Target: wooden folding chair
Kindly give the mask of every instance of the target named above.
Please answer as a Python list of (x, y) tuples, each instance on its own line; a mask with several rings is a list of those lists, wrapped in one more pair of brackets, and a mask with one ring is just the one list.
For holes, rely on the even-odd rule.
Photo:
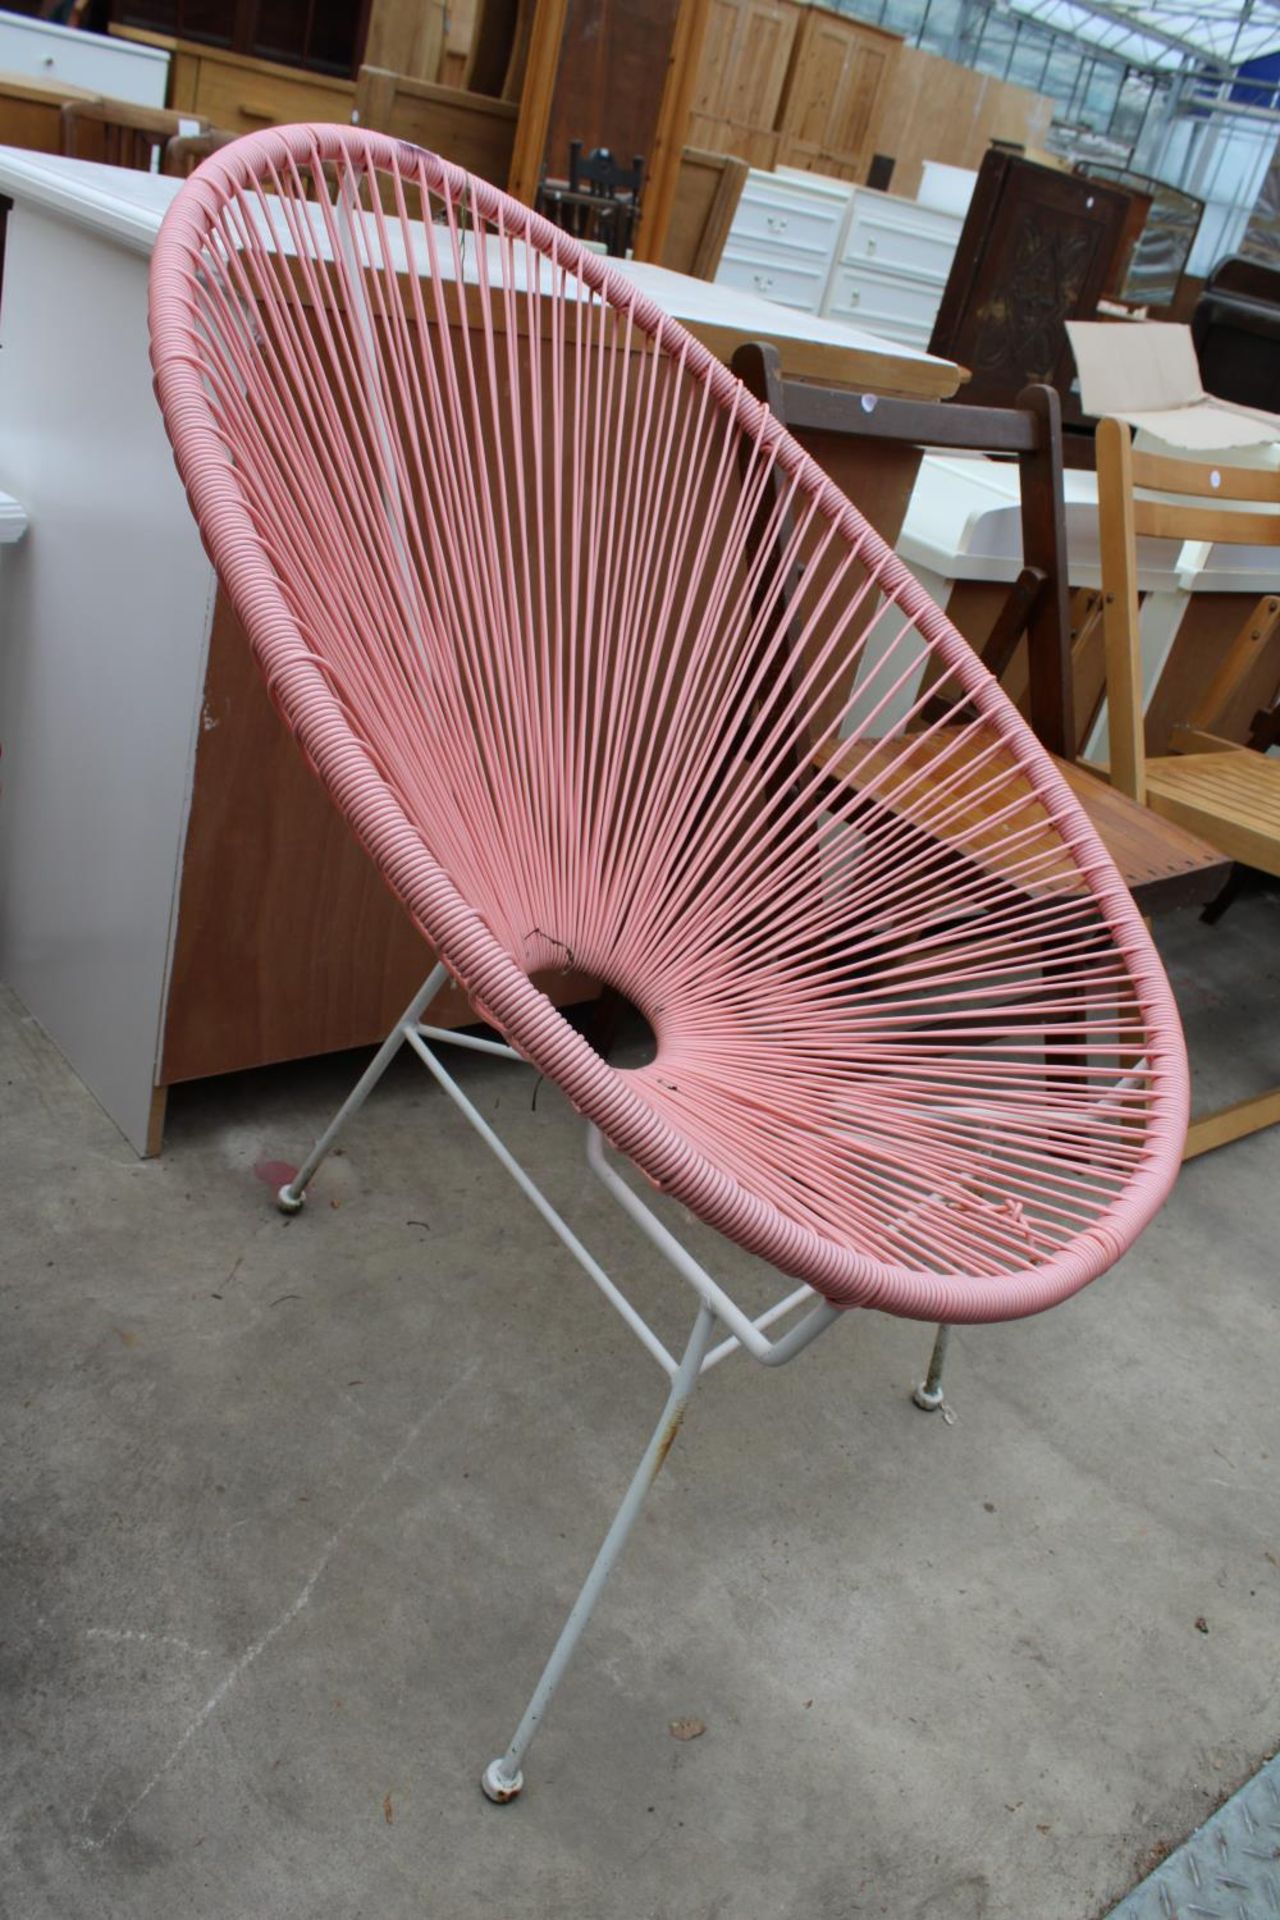
[[(1280, 878), (1280, 761), (1269, 758), (1265, 749), (1280, 737), (1280, 702), (1255, 715), (1248, 746), (1220, 737), (1213, 729), (1258, 657), (1280, 614), (1280, 596), (1264, 595), (1229, 647), (1212, 682), (1184, 723), (1173, 730), (1171, 753), (1150, 757), (1146, 751), (1136, 546), (1139, 537), (1280, 548), (1280, 474), (1133, 452), (1129, 426), (1109, 418), (1097, 428), (1098, 484), (1106, 663), (1110, 779), (1113, 789), (1147, 806), (1154, 816), (1201, 836), (1228, 858)], [(1185, 1152), (1188, 1159), (1280, 1121), (1280, 1087), (1192, 1120)], [(1176, 502), (1141, 497), (1140, 490), (1180, 496)], [(1223, 502), (1238, 502), (1272, 511), (1237, 509)]]

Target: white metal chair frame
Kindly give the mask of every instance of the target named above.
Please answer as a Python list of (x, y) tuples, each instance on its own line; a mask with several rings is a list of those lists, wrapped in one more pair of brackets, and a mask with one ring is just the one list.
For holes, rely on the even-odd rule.
[[(521, 1792), (525, 1756), (612, 1569), (621, 1554), (648, 1491), (665, 1461), (701, 1375), (741, 1348), (765, 1366), (778, 1367), (796, 1357), (845, 1312), (802, 1284), (753, 1318), (712, 1277), (609, 1164), (600, 1130), (587, 1124), (587, 1163), (607, 1191), (695, 1292), (699, 1306), (687, 1344), (678, 1360), (531, 1178), (440, 1060), (432, 1045), (442, 1043), (526, 1064), (518, 1052), (502, 1042), (427, 1025), (420, 1016), (450, 979), (446, 967), (435, 966), (293, 1178), (277, 1192), (277, 1205), (288, 1215), (301, 1211), (308, 1185), (349, 1120), (359, 1111), (406, 1042), (667, 1376), (671, 1384), (658, 1423), (506, 1751), (487, 1765), (480, 1781), (487, 1798), (501, 1805)], [(765, 1331), (813, 1300), (817, 1302), (780, 1337), (771, 1340)], [(717, 1324), (726, 1336), (712, 1345)]]

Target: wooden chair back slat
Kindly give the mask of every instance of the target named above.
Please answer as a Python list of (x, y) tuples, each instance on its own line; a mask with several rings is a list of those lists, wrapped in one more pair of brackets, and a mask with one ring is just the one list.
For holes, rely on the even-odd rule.
[(1239, 500), (1280, 505), (1280, 471), (1226, 466), (1145, 452), (1133, 452), (1132, 457), (1133, 483), (1136, 487), (1176, 494), (1200, 496), (1207, 500)]

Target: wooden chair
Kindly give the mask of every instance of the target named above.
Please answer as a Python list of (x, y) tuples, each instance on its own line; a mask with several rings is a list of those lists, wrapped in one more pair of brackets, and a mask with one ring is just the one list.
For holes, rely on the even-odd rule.
[(169, 143), (185, 132), (190, 134), (194, 120), (201, 134), (209, 129), (207, 122), (195, 116), (139, 106), (113, 99), (67, 102), (61, 109), (62, 154), (71, 157), (145, 171), (159, 171)]
[(584, 154), (582, 140), (570, 140), (568, 181), (544, 179), (538, 190), (536, 210), (579, 240), (602, 244), (610, 255), (623, 258), (631, 247), (639, 218), (645, 173), (644, 156), (634, 156), (629, 168), (622, 165), (607, 148), (597, 148)]
[(167, 176), (187, 178), (204, 159), (239, 136), (233, 131), (211, 129), (205, 133), (178, 135), (170, 140), (165, 149), (162, 170)]
[(669, 269), (710, 281), (714, 278), (749, 169), (744, 159), (687, 147), (683, 151), (667, 233), (663, 244), (661, 264)]
[[(1280, 701), (1255, 716), (1249, 745), (1224, 739), (1212, 730), (1280, 618), (1277, 596), (1265, 596), (1227, 650), (1214, 679), (1184, 723), (1173, 730), (1172, 753), (1148, 756), (1145, 739), (1136, 543), (1141, 536), (1280, 548), (1280, 474), (1133, 452), (1128, 425), (1111, 418), (1099, 423), (1097, 441), (1110, 778), (1113, 789), (1148, 807), (1154, 816), (1200, 836), (1228, 858), (1280, 878), (1280, 763), (1265, 752), (1280, 735)], [(1192, 1121), (1185, 1156), (1192, 1157), (1280, 1121), (1280, 1088)], [(1244, 502), (1276, 509), (1270, 512), (1235, 510), (1221, 502)], [(1180, 496), (1176, 503), (1140, 497), (1139, 489)]]

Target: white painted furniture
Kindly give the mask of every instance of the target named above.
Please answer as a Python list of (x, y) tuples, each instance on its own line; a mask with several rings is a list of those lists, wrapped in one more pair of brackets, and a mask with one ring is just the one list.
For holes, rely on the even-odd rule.
[(921, 181), (916, 197), (917, 204), (965, 217), (978, 179), (978, 171), (930, 160), (924, 160)]
[(170, 56), (166, 50), (0, 11), (0, 71), (52, 82), (59, 82), (139, 106), (161, 107), (165, 106)]
[(817, 314), (822, 310), (832, 266), (844, 237), (852, 191), (849, 183), (786, 168), (771, 172), (750, 170), (715, 275), (716, 285), (738, 289), (808, 313)]
[[(30, 514), (35, 533), (6, 553), (0, 572), (0, 695), (4, 748), (0, 811), (0, 976), (15, 990), (139, 1152), (154, 1128), (198, 741), (225, 721), (206, 701), (206, 672), (217, 592), (161, 426), (148, 363), (147, 266), (162, 215), (181, 183), (160, 176), (0, 148), (0, 192), (12, 197), (0, 310), (0, 483)], [(853, 330), (655, 267), (625, 270), (726, 357), (744, 339), (764, 336), (812, 361), (814, 377), (926, 395), (954, 392), (957, 369)], [(270, 960), (257, 952), (244, 964), (247, 976)]]
[(821, 309), (825, 316), (857, 323), (887, 339), (922, 348), (927, 347), (963, 225), (964, 216), (863, 187), (858, 187)]
[(757, 294), (788, 307), (866, 329), (881, 338), (919, 349), (926, 349), (963, 224), (963, 215), (794, 168), (781, 167), (771, 172), (750, 171), (716, 275), (717, 284)]

